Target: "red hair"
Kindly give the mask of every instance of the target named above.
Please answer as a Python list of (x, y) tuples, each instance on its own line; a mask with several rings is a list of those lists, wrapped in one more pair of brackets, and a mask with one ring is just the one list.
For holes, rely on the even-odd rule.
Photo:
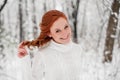
[(42, 20), (42, 21), (39, 26), (40, 26), (41, 33), (40, 34), (37, 39), (35, 39), (31, 41), (24, 41), (23, 45), (27, 45), (28, 47), (32, 46), (35, 47), (33, 46), (41, 47), (50, 41), (52, 38), (47, 35), (50, 33), (50, 29), (52, 25), (57, 19), (62, 17), (63, 18), (67, 20), (67, 18), (64, 13), (57, 10), (51, 10), (47, 12), (43, 15)]

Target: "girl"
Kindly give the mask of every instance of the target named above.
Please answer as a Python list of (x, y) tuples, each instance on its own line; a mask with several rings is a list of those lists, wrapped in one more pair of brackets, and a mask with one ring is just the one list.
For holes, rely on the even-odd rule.
[(32, 62), (32, 80), (68, 80), (79, 80), (79, 76), (81, 69), (80, 71), (81, 56), (80, 58), (81, 52), (81, 48), (76, 44), (72, 42), (71, 37), (71, 29), (66, 16), (65, 15), (65, 14), (57, 10), (50, 10), (43, 15), (41, 25), (40, 23), (40, 28), (41, 32), (39, 37), (36, 39), (32, 41), (25, 41), (20, 44), (19, 47), (18, 51), (19, 51), (18, 55), (21, 59), (22, 58), (25, 56), (27, 56), (28, 52), (25, 47), (26, 46), (30, 47), (31, 46), (36, 46), (38, 47), (38, 51), (35, 55)]

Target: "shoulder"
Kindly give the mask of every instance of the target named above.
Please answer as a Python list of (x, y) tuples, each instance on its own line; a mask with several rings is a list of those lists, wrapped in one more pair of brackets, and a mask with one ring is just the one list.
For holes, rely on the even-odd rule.
[(38, 48), (34, 54), (34, 57), (43, 58), (44, 57), (45, 59), (45, 57), (54, 53), (54, 50), (51, 50), (51, 48), (47, 47), (43, 48)]
[(72, 41), (73, 46), (78, 47), (80, 46), (76, 43), (74, 42), (73, 42)]
[(81, 45), (73, 42), (73, 46), (72, 46), (74, 49), (79, 51), (80, 52), (84, 51), (82, 50), (84, 49), (80, 46)]
[(80, 48), (78, 49), (83, 48), (78, 44), (73, 42), (73, 47)]

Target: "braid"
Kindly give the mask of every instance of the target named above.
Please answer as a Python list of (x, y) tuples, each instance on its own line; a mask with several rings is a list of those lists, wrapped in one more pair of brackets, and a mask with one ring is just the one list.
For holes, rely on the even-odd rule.
[(43, 45), (45, 44), (51, 40), (51, 39), (53, 39), (48, 36), (40, 36), (43, 35), (42, 33), (38, 38), (31, 41), (25, 41), (24, 40), (23, 45), (27, 46), (26, 45), (30, 48), (30, 46), (34, 46), (39, 47), (45, 46)]

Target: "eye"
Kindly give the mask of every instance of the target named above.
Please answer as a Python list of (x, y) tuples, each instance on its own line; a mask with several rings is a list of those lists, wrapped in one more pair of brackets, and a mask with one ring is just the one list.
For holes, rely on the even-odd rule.
[(56, 30), (56, 34), (57, 33), (61, 32), (61, 30)]
[(68, 25), (67, 25), (63, 28), (66, 29), (68, 28)]

